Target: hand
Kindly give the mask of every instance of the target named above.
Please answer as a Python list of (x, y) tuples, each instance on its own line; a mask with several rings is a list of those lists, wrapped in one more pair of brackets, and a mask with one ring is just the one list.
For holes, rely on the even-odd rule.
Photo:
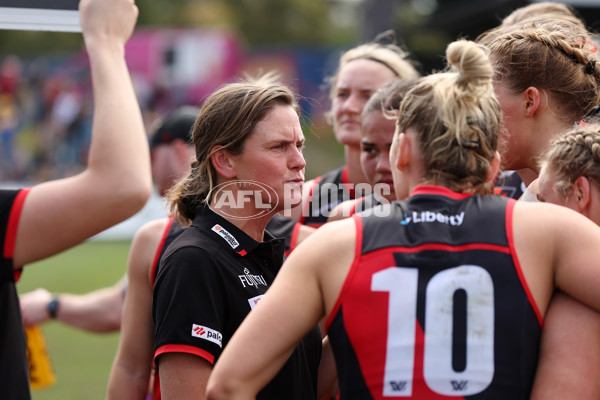
[(21, 295), (20, 297), (21, 311), (24, 324), (26, 326), (32, 325), (45, 322), (50, 319), (47, 309), (48, 304), (52, 299), (52, 294), (44, 288), (39, 288), (35, 290)]
[(133, 0), (80, 0), (79, 6), (80, 18), (80, 23), (87, 48), (98, 40), (116, 39), (124, 45), (131, 35), (133, 31), (138, 17), (139, 11)]

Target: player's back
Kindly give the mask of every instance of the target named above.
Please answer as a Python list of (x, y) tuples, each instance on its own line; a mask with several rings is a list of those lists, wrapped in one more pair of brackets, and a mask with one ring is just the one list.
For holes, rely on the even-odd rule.
[(528, 288), (523, 280), (512, 242), (511, 214), (514, 201), (498, 196), (472, 196), (455, 193), (437, 186), (420, 186), (407, 201), (381, 206), (356, 216), (358, 244), (362, 252), (349, 271), (335, 307), (328, 319), (328, 332), (336, 358), (342, 399), (395, 398), (431, 399), (453, 397), (475, 399), (528, 399), (536, 368), (541, 325), (540, 314), (531, 302)]

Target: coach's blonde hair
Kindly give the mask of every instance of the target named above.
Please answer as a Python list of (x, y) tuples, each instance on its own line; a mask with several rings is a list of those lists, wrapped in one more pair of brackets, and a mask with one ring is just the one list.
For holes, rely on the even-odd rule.
[(407, 128), (413, 128), (416, 132), (422, 155), (422, 160), (425, 172), (422, 183), (439, 184), (457, 192), (470, 191), (476, 193), (490, 193), (492, 183), (486, 183), (498, 145), (501, 117), (500, 106), (494, 94), (492, 83), (493, 70), (482, 46), (470, 41), (460, 40), (450, 44), (446, 51), (446, 57), (451, 68), (447, 71), (421, 78), (407, 94), (401, 104), (398, 116), (398, 132), (405, 132)]
[(231, 154), (237, 155), (243, 152), (245, 140), (252, 134), (256, 125), (277, 105), (290, 106), (300, 115), (300, 110), (294, 93), (286, 86), (279, 83), (277, 74), (269, 73), (256, 79), (250, 78), (243, 82), (227, 84), (208, 97), (204, 103), (192, 129), (192, 140), (195, 147), (196, 158), (193, 162), (190, 174), (179, 181), (167, 194), (167, 200), (170, 204), (171, 213), (185, 226), (189, 225), (195, 217), (197, 206), (210, 204), (212, 191), (217, 181), (217, 174), (212, 165), (210, 158), (215, 153), (214, 146), (220, 146)]

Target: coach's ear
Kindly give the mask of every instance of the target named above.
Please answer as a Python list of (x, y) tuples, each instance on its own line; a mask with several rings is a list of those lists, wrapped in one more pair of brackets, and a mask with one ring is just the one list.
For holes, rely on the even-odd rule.
[(218, 174), (226, 179), (233, 179), (237, 176), (237, 172), (235, 171), (234, 164), (231, 154), (226, 149), (221, 146), (214, 146), (211, 150), (211, 154), (210, 159), (214, 169)]

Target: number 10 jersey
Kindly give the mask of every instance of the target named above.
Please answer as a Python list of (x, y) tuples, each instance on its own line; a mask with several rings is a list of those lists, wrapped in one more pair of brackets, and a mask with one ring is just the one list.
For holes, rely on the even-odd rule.
[(337, 363), (341, 399), (528, 399), (536, 369), (542, 319), (522, 274), (512, 240), (512, 212), (515, 201), (504, 197), (460, 194), (438, 186), (419, 186), (408, 200), (384, 205), (375, 213), (368, 210), (355, 216), (357, 231), (355, 258), (327, 322), (328, 332)]

